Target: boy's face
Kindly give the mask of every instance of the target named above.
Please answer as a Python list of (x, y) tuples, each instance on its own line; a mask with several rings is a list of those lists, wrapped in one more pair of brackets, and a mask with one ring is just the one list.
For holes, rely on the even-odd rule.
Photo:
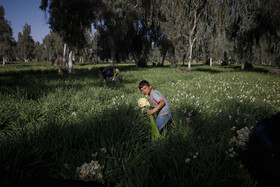
[(151, 89), (151, 85), (149, 86), (145, 86), (147, 85), (144, 86), (140, 89), (142, 93), (142, 94), (146, 95), (150, 95)]

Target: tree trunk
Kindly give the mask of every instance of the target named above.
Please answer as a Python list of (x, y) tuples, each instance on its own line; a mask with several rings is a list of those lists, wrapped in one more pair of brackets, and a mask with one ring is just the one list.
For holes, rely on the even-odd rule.
[(164, 66), (165, 56), (166, 58), (166, 52), (164, 55), (163, 53), (161, 66)]
[(172, 68), (175, 68), (176, 66), (176, 58), (175, 51), (173, 55), (172, 54), (172, 58), (171, 62)]
[(135, 59), (135, 54), (133, 52), (133, 56), (132, 54), (135, 65), (135, 67), (138, 68), (138, 63), (136, 57)]
[(73, 62), (72, 53), (73, 53), (72, 49), (69, 49), (69, 53), (68, 64), (68, 72), (71, 73), (73, 72)]
[(5, 57), (3, 55), (3, 62), (2, 66), (5, 66)]
[(189, 39), (190, 50), (189, 53), (188, 67), (188, 71), (191, 71), (191, 65), (192, 53), (193, 43), (195, 40), (195, 38), (193, 42), (191, 36)]
[(191, 67), (192, 53), (193, 46), (196, 39), (197, 38), (192, 39), (193, 34), (194, 32), (194, 28), (195, 30), (196, 24), (193, 28), (191, 33), (189, 37), (189, 43), (190, 49), (189, 54), (188, 67), (188, 71), (191, 71)]
[(191, 32), (190, 30), (189, 39), (190, 51), (188, 63), (188, 71), (192, 70), (191, 69), (191, 64), (192, 54), (192, 50), (194, 43), (196, 39), (194, 36), (194, 39), (192, 39), (195, 33), (195, 30), (196, 28), (201, 15), (204, 10), (204, 8), (198, 13), (196, 10), (194, 16), (194, 20), (193, 24), (194, 23)]
[(244, 70), (245, 70), (245, 67), (246, 61), (244, 56), (242, 59), (242, 65), (241, 69)]
[(111, 56), (112, 64), (114, 67), (115, 55), (115, 50), (112, 46), (111, 51)]
[(66, 55), (67, 45), (68, 44), (64, 43), (63, 57), (63, 68), (65, 71), (66, 67)]
[(212, 57), (210, 57), (210, 67), (212, 67)]
[(183, 61), (183, 67), (186, 59), (186, 55), (184, 54), (182, 59)]

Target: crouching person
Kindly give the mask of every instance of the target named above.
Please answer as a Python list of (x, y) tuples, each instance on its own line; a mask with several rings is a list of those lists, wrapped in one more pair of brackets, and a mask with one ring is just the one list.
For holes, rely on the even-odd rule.
[(168, 101), (167, 100), (159, 91), (153, 90), (150, 84), (146, 80), (142, 80), (139, 84), (139, 88), (143, 95), (148, 95), (150, 98), (150, 100), (154, 108), (152, 110), (148, 110), (147, 113), (147, 115), (153, 115), (155, 112), (157, 115), (156, 121), (158, 130), (160, 134), (162, 133), (165, 126), (167, 124), (171, 122), (172, 112), (171, 108)]
[(106, 83), (107, 78), (108, 80), (109, 81), (117, 81), (115, 82), (120, 83), (120, 79), (119, 70), (113, 66), (108, 66), (106, 67), (101, 67), (99, 68), (101, 73), (102, 73), (103, 79), (103, 83)]

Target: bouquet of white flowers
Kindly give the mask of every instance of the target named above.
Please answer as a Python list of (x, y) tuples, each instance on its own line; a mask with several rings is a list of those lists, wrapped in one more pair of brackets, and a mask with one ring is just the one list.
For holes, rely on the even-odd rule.
[[(153, 115), (149, 115), (150, 122), (151, 128), (151, 130), (152, 140), (156, 140), (160, 135), (157, 128), (157, 124), (155, 119)], [(150, 105), (149, 101), (145, 98), (140, 98), (138, 101), (138, 105), (140, 108), (147, 109), (145, 108), (149, 109)]]

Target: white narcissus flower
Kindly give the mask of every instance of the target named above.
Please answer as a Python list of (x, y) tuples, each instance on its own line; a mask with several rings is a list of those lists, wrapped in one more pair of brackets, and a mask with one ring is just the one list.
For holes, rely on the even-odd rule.
[(105, 147), (103, 148), (101, 148), (100, 151), (106, 153), (107, 151)]
[(138, 101), (138, 106), (142, 108), (148, 106), (149, 108), (150, 104), (149, 101), (145, 98), (140, 98)]
[(190, 163), (191, 159), (190, 158), (186, 158), (185, 161), (185, 163), (188, 163), (186, 164)]

